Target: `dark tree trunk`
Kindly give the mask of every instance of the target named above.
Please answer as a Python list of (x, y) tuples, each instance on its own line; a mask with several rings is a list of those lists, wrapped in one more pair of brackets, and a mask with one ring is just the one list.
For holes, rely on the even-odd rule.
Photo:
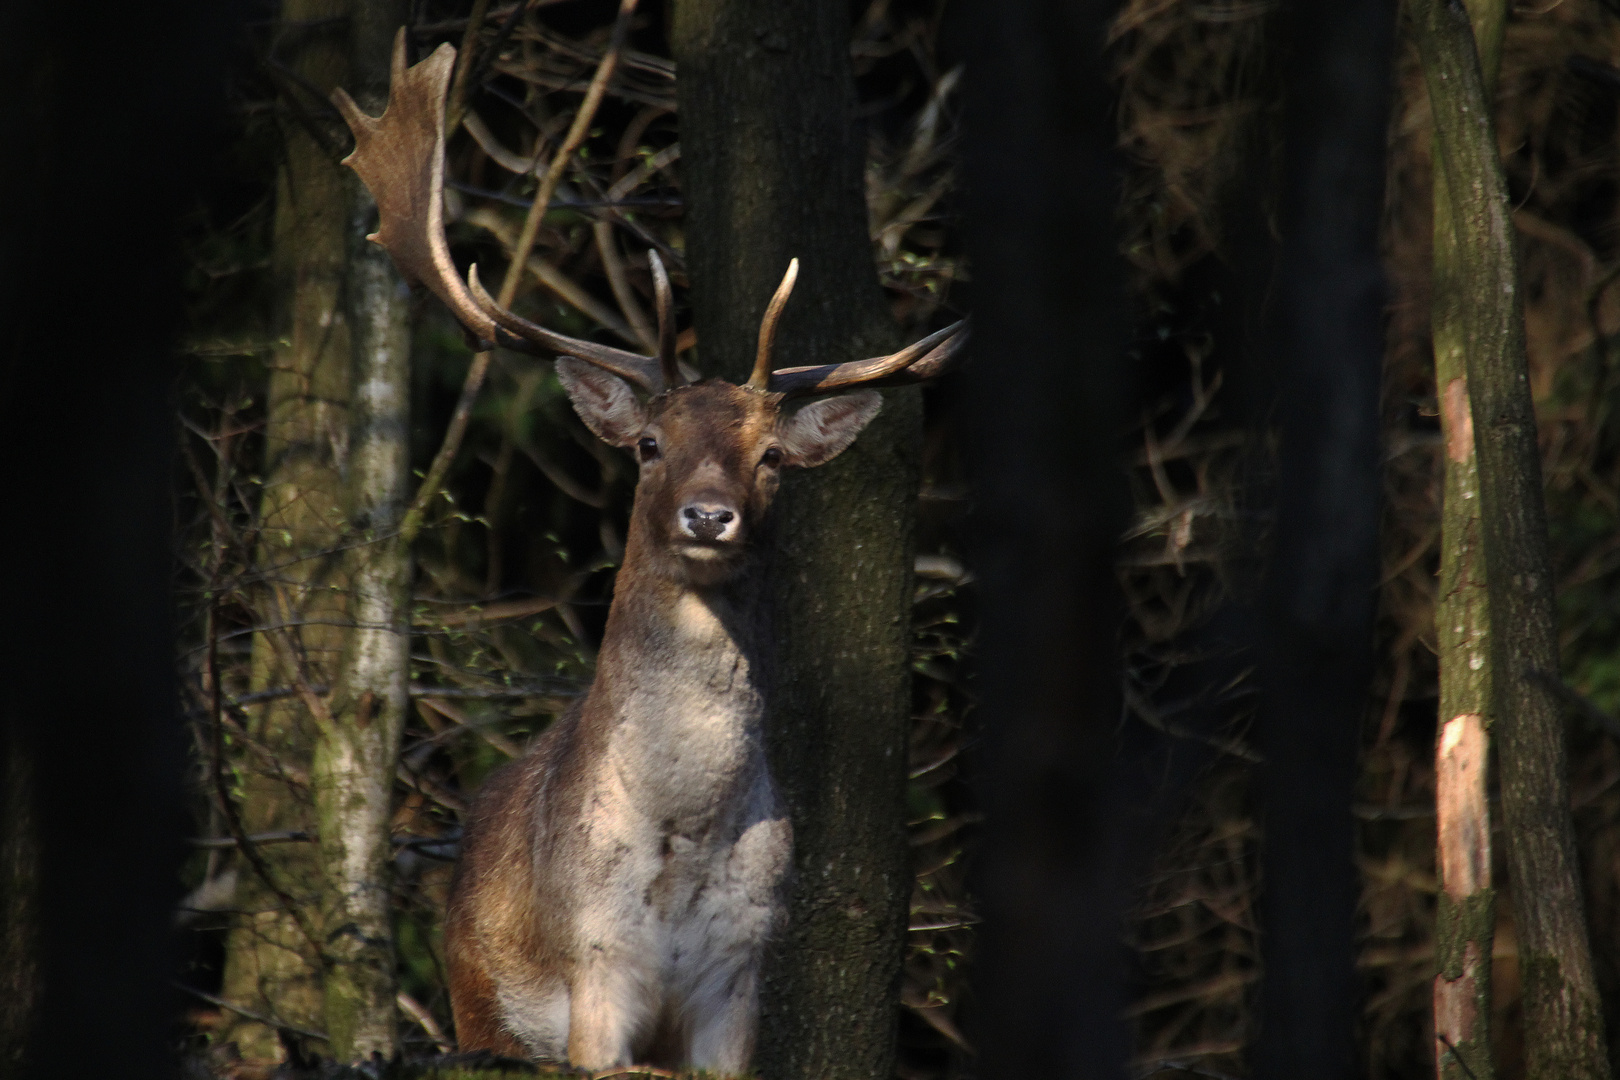
[(1263, 699), (1255, 733), (1264, 760), (1258, 779), (1265, 840), (1261, 913), (1264, 977), (1260, 994), (1255, 1076), (1295, 1079), (1356, 1076), (1359, 995), (1354, 965), (1353, 927), (1358, 894), (1352, 809), (1360, 726), (1368, 700), (1381, 505), (1380, 398), (1385, 290), (1378, 245), (1396, 5), (1388, 0), (1337, 4), (1294, 4), (1287, 14), (1287, 90), (1279, 212), (1281, 230), (1263, 343), (1276, 383), (1277, 462), (1274, 543), (1258, 609)]
[(0, 9), (0, 67), (8, 78), (0, 119), (0, 420), (12, 521), (0, 590), (7, 612), (0, 651), (0, 783), (8, 786), (0, 803), (0, 894), (1, 986), (0, 1073), (8, 1077), (74, 1075), (152, 1078), (176, 1075), (169, 1034), (176, 1009), (171, 931), (183, 837), (184, 744), (175, 695), (170, 611), (173, 352), (181, 305), (177, 236), (181, 214), (190, 209), (223, 99), (220, 43), (231, 38), (229, 5), (194, 3), (153, 7), (93, 4), (67, 19), (45, 4), (9, 4)]
[[(775, 1080), (881, 1080), (892, 1073), (899, 973), (910, 878), (903, 824), (909, 697), (908, 639), (920, 407), (916, 391), (887, 392), (882, 414), (849, 450), (825, 468), (789, 477), (778, 502), (773, 587), (781, 677), (771, 696), (770, 755), (794, 822), (797, 878), (789, 921), (766, 976), (757, 1068)], [(702, 368), (739, 381), (751, 368), (760, 315), (792, 256), (803, 269), (777, 338), (777, 366), (846, 361), (891, 350), (897, 334), (882, 300), (869, 243), (862, 180), (864, 144), (853, 122), (855, 95), (848, 54), (850, 27), (846, 6), (803, 0), (678, 0), (673, 35), (679, 78), (688, 267)]]
[(1457, 0), (1423, 0), (1415, 6), (1417, 34), (1436, 125), (1437, 166), (1444, 172), (1459, 263), (1468, 273), (1457, 285), (1458, 320), (1465, 329), (1466, 381), (1477, 461), (1490, 623), (1491, 692), (1500, 767), (1502, 806), (1523, 986), (1525, 1038), (1531, 1076), (1575, 1080), (1610, 1076), (1601, 1005), (1594, 979), (1571, 817), (1567, 754), (1556, 686), (1558, 662), (1552, 574), (1534, 409), (1528, 378), (1514, 233), (1494, 128), (1468, 13)]
[(983, 1077), (1122, 1077), (1129, 1043), (1122, 1020), (1121, 875), (1124, 820), (1113, 765), (1119, 709), (1117, 634), (1123, 607), (1112, 562), (1129, 508), (1120, 446), (1129, 324), (1125, 267), (1119, 255), (1117, 136), (1103, 50), (1107, 25), (1117, 6), (1109, 0), (978, 2), (966, 9), (960, 29), (969, 52), (965, 155), (969, 241), (975, 274), (973, 358), (964, 373), (964, 427), (976, 477), (973, 564), (980, 583), (979, 716), (985, 735), (981, 792), (987, 816), (976, 877), (983, 924), (973, 978)]

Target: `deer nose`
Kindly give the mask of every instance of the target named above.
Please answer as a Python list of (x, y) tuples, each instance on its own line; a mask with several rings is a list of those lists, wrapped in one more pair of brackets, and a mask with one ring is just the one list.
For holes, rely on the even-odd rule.
[(702, 542), (712, 542), (732, 539), (736, 532), (736, 515), (729, 507), (714, 503), (692, 503), (684, 507), (681, 513), (683, 530), (692, 537)]

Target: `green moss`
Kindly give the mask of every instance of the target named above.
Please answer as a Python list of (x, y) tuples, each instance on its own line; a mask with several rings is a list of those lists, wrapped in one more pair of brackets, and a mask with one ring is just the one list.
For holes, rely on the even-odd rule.
[(1468, 942), (1475, 942), (1481, 956), (1491, 956), (1495, 921), (1495, 891), (1486, 889), (1466, 897), (1460, 905), (1443, 891), (1438, 898), (1435, 929), (1437, 972), (1449, 981), (1462, 977), (1465, 951)]

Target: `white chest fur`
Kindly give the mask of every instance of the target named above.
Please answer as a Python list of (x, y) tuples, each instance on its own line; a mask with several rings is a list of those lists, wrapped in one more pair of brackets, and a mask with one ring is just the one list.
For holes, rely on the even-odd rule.
[[(656, 1030), (686, 1043), (685, 1061), (727, 1072), (744, 1067), (752, 1050), (758, 970), (763, 945), (783, 915), (783, 887), (791, 860), (791, 828), (778, 802), (763, 746), (764, 695), (758, 662), (739, 642), (748, 630), (740, 614), (719, 601), (691, 593), (680, 596), (657, 626), (643, 622), (633, 665), (615, 665), (586, 706), (605, 727), (603, 749), (585, 783), (574, 829), (545, 876), (564, 884), (572, 940), (566, 1044), (570, 1059), (596, 1066), (628, 1063)], [(542, 1027), (538, 1000), (529, 1011)]]

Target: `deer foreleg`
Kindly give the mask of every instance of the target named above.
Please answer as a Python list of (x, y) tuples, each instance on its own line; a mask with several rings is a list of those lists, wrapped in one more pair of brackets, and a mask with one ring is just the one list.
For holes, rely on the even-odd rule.
[(634, 1045), (638, 1037), (650, 1029), (654, 1018), (645, 980), (638, 978), (637, 964), (625, 962), (624, 958), (609, 959), (605, 954), (598, 954), (581, 966), (571, 987), (568, 1059), (573, 1066), (592, 1070), (625, 1066), (633, 1063)]
[(691, 1038), (688, 1059), (693, 1067), (725, 1075), (738, 1075), (747, 1072), (753, 1054), (759, 1014), (758, 985), (758, 960), (750, 960), (722, 987), (697, 1005), (690, 1024)]

